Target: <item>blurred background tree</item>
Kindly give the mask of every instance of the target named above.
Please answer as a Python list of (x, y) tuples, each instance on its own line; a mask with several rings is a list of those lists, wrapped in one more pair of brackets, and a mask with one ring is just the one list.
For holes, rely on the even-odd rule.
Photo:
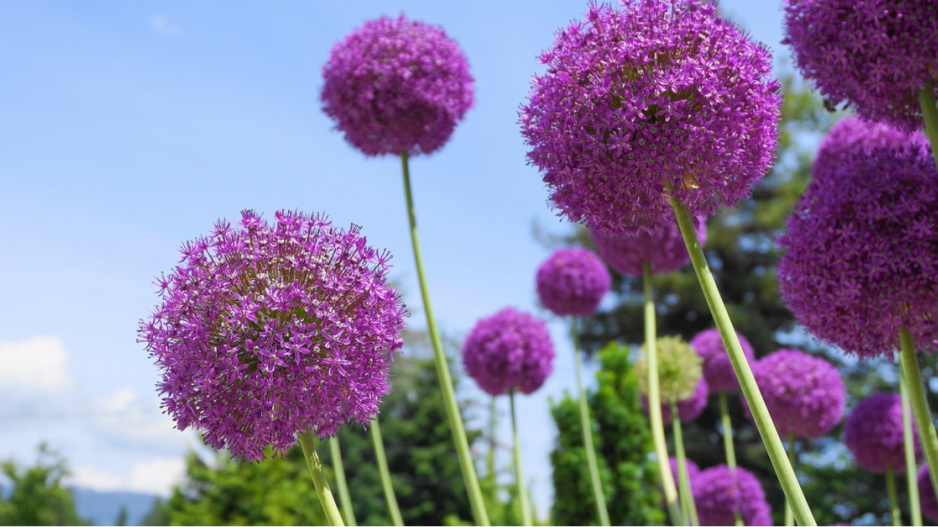
[(37, 464), (27, 467), (21, 467), (12, 460), (4, 461), (0, 466), (0, 471), (9, 480), (11, 487), (8, 491), (0, 493), (0, 525), (85, 525), (89, 524), (78, 516), (73, 497), (69, 489), (63, 487), (62, 481), (68, 474), (66, 464), (62, 457), (48, 448), (46, 444), (39, 444)]

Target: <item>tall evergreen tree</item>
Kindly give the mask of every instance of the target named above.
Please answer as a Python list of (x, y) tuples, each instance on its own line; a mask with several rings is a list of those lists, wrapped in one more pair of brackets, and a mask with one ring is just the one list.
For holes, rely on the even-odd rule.
[(65, 461), (43, 443), (39, 447), (39, 458), (34, 466), (21, 467), (11, 459), (0, 464), (0, 472), (13, 484), (7, 496), (0, 495), (0, 525), (84, 525), (88, 523), (79, 517), (71, 492), (62, 486), (62, 480), (68, 473)]

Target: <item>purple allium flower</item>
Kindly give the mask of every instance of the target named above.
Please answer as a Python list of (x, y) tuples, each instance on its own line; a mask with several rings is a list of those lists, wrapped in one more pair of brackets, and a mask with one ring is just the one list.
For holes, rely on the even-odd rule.
[(611, 278), (607, 269), (600, 258), (594, 252), (581, 248), (564, 248), (556, 251), (538, 268), (536, 278), (537, 293), (544, 306), (558, 315), (573, 315), (588, 316), (594, 313), (603, 297), (610, 290)]
[(512, 388), (516, 388), (527, 395), (539, 389), (553, 369), (554, 348), (547, 327), (544, 322), (532, 315), (508, 307), (489, 317), (481, 319), (466, 338), (463, 349), (463, 361), (467, 374), (475, 380), (483, 390), (494, 396), (506, 393)]
[[(688, 476), (691, 484), (691, 488), (693, 491), (693, 484), (694, 480), (701, 471), (698, 465), (692, 459), (685, 458), (685, 463), (687, 468)], [(669, 460), (674, 482), (677, 482), (679, 478), (678, 473), (678, 459), (675, 457), (670, 457)]]
[(401, 17), (394, 19), (384, 17), (367, 22), (333, 47), (329, 60), (322, 70), (325, 81), (321, 95), (324, 112), (337, 122), (336, 126), (351, 144), (369, 156), (432, 153), (445, 145), (456, 125), (473, 105), (473, 88), (467, 60), (456, 43), (449, 39), (441, 28)]
[[(845, 407), (846, 389), (839, 372), (830, 362), (797, 350), (783, 349), (765, 356), (754, 364), (753, 374), (778, 433), (783, 437), (793, 433), (798, 438), (818, 438), (830, 431), (842, 418)], [(752, 418), (748, 404), (744, 404), (746, 414)]]
[(919, 132), (906, 135), (904, 141), (896, 140), (898, 131), (854, 120), (837, 126), (819, 151), (811, 182), (788, 222), (788, 230), (778, 241), (785, 250), (778, 265), (779, 289), (784, 299), (801, 324), (818, 337), (866, 359), (898, 350), (898, 335), (903, 326), (910, 332), (918, 350), (929, 351), (938, 348), (938, 215), (938, 175), (926, 137)]
[(787, 0), (785, 8), (787, 38), (782, 42), (792, 46), (797, 64), (805, 78), (812, 79), (829, 104), (847, 103), (855, 108), (858, 114), (866, 119), (887, 121), (908, 131), (922, 128), (922, 116), (917, 94), (927, 78), (938, 82), (938, 4), (933, 0), (881, 0), (873, 2), (858, 2), (854, 0)]
[[(709, 391), (707, 381), (701, 376), (692, 397), (677, 402), (678, 411), (681, 421), (685, 423), (691, 422), (699, 416), (707, 406)], [(670, 402), (663, 402), (661, 406), (662, 415), (662, 419), (665, 425), (670, 424), (672, 420), (671, 407)], [(648, 409), (648, 400), (646, 394), (641, 394), (641, 402), (646, 412)]]
[[(667, 273), (678, 270), (691, 260), (678, 225), (673, 217), (652, 232), (643, 231), (631, 236), (605, 235), (598, 231), (589, 230), (600, 256), (611, 267), (623, 275), (643, 276), (643, 262), (649, 261), (653, 273)], [(701, 246), (705, 245), (707, 237), (706, 218), (699, 215), (696, 219), (696, 232)]]
[(720, 17), (715, 6), (703, 0), (636, 0), (623, 3), (620, 11), (608, 6), (590, 6), (586, 21), (573, 23), (555, 36), (554, 47), (539, 57), (548, 72), (534, 78), (528, 102), (522, 105), (520, 120), (530, 162), (540, 169), (555, 207), (572, 221), (585, 223), (592, 231), (614, 236), (628, 236), (673, 221), (673, 214), (665, 195), (667, 185), (673, 186), (675, 196), (695, 215), (710, 215), (722, 205), (732, 206), (749, 192), (773, 162), (780, 106), (779, 85), (771, 76), (771, 56), (765, 47), (748, 39), (738, 28)]
[(766, 501), (764, 492), (758, 479), (748, 471), (737, 466), (733, 471), (727, 465), (719, 465), (700, 472), (695, 478), (692, 489), (698, 513), (700, 525), (734, 525), (737, 511), (745, 525), (773, 525), (770, 508)]
[(164, 396), (162, 406), (181, 430), (192, 426), (202, 431), (206, 442), (214, 448), (229, 448), (234, 456), (251, 460), (261, 459), (268, 444), (281, 454), (296, 444), (296, 432), (314, 431), (320, 438), (332, 435), (341, 424), (354, 421), (367, 424), (377, 413), (381, 397), (389, 391), (388, 375), (393, 353), (401, 349), (405, 311), (396, 292), (386, 284), (389, 255), (371, 249), (355, 227), (348, 232), (334, 227), (324, 217), (277, 211), (275, 224), (269, 225), (256, 213), (245, 210), (237, 227), (221, 220), (210, 235), (182, 244), (182, 262), (168, 275), (159, 279), (161, 302), (149, 321), (141, 320), (138, 334), (164, 375), (157, 387)]
[[(901, 397), (897, 394), (880, 393), (871, 396), (859, 402), (845, 420), (843, 442), (853, 454), (858, 466), (871, 472), (884, 473), (887, 468), (892, 468), (894, 472), (905, 472), (904, 441)], [(917, 433), (913, 433), (918, 458), (921, 452)]]
[(920, 504), (922, 512), (932, 520), (938, 521), (938, 500), (935, 495), (934, 488), (929, 473), (928, 466), (926, 463), (919, 471), (917, 477), (917, 481), (919, 492)]
[[(734, 391), (739, 389), (739, 383), (718, 329), (712, 327), (697, 334), (690, 343), (701, 357), (703, 361), (703, 372), (711, 392), (724, 391)], [(752, 363), (754, 359), (754, 352), (752, 347), (745, 337), (737, 332), (737, 336), (743, 352), (748, 362)]]

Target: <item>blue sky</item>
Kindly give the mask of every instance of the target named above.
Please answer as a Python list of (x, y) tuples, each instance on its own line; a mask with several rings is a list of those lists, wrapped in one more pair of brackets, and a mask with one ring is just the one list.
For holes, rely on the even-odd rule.
[[(333, 44), (368, 18), (399, 14), (442, 26), (467, 54), (476, 84), (476, 103), (444, 149), (411, 165), (419, 228), (435, 312), (444, 330), (461, 340), (477, 319), (509, 305), (546, 315), (535, 300), (534, 271), (549, 254), (531, 235), (535, 222), (556, 233), (570, 228), (548, 208), (546, 191), (535, 168), (525, 164), (525, 148), (515, 121), (532, 75), (542, 71), (535, 55), (550, 46), (555, 31), (584, 14), (585, 1), (441, 2), (418, 0), (265, 4), (237, 2), (30, 2), (13, 0), (0, 3), (0, 194), (0, 396), (0, 457), (32, 461), (37, 443), (44, 440), (68, 458), (76, 485), (165, 493), (182, 469), (184, 452), (198, 444), (194, 434), (178, 432), (160, 410), (154, 387), (159, 374), (136, 339), (137, 323), (157, 302), (153, 277), (175, 265), (180, 243), (207, 232), (218, 218), (236, 219), (240, 210), (251, 207), (271, 218), (277, 208), (327, 212), (336, 225), (360, 224), (370, 243), (394, 253), (392, 278), (400, 283), (416, 328), (424, 325), (407, 229), (399, 162), (396, 158), (367, 159), (345, 143), (320, 108), (321, 69)], [(565, 321), (550, 319), (558, 354), (554, 375), (540, 392), (519, 401), (525, 469), (542, 515), (552, 495), (548, 454), (554, 435), (546, 400), (575, 387)], [(723, 0), (723, 10), (774, 51), (777, 63), (785, 59), (779, 3)]]

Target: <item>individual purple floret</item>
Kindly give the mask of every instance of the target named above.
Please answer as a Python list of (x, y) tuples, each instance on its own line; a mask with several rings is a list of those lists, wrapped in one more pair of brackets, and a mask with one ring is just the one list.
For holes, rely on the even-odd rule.
[(394, 19), (384, 17), (367, 22), (333, 47), (329, 60), (323, 69), (324, 83), (321, 95), (324, 110), (351, 144), (369, 156), (433, 153), (445, 144), (456, 126), (473, 104), (473, 88), (467, 60), (456, 43), (449, 39), (441, 28), (401, 17)]
[(548, 71), (534, 78), (527, 103), (522, 105), (520, 119), (523, 135), (529, 147), (528, 160), (540, 170), (554, 206), (573, 222), (582, 222), (591, 230), (613, 236), (629, 236), (643, 230), (652, 231), (675, 218), (666, 198), (668, 185), (693, 215), (711, 215), (722, 205), (731, 206), (751, 192), (751, 186), (762, 177), (774, 161), (780, 105), (779, 85), (771, 76), (772, 61), (767, 48), (748, 39), (736, 26), (720, 17), (716, 6), (705, 0), (639, 0), (624, 2), (618, 10), (606, 5), (591, 5), (585, 19), (557, 33), (553, 48), (539, 56)]
[(900, 328), (908, 329), (918, 350), (927, 352), (938, 348), (938, 223), (938, 173), (926, 138), (920, 131), (908, 135), (897, 145), (896, 130), (890, 132), (881, 126), (855, 121), (836, 127), (819, 152), (811, 182), (788, 222), (788, 230), (778, 241), (785, 250), (778, 265), (779, 289), (787, 304), (801, 324), (819, 338), (867, 359), (898, 350)]
[[(836, 367), (827, 361), (797, 350), (783, 349), (765, 356), (754, 365), (753, 374), (778, 433), (784, 438), (792, 434), (799, 438), (817, 438), (826, 434), (841, 420), (845, 408), (846, 388)], [(751, 418), (748, 405), (744, 405), (746, 413)]]
[[(676, 220), (673, 217), (653, 232), (643, 231), (631, 236), (605, 235), (597, 231), (589, 230), (600, 256), (611, 267), (623, 275), (643, 276), (643, 262), (649, 261), (652, 273), (667, 273), (678, 270), (691, 260)], [(706, 224), (704, 216), (697, 216), (696, 231), (701, 247), (706, 243)]]
[[(718, 329), (712, 328), (698, 333), (690, 342), (703, 360), (703, 373), (711, 392), (726, 391), (734, 391), (739, 389), (739, 383)], [(752, 347), (745, 337), (737, 332), (737, 336), (744, 355), (751, 364), (754, 359), (754, 352)]]
[[(685, 423), (695, 420), (703, 411), (707, 405), (709, 393), (708, 384), (704, 377), (701, 377), (693, 394), (690, 398), (678, 402), (677, 404), (680, 420)], [(672, 415), (670, 402), (665, 402), (661, 404), (662, 420), (666, 426), (672, 422)], [(641, 394), (641, 402), (646, 412), (648, 411), (648, 402), (646, 394)]]
[(468, 375), (474, 379), (484, 391), (494, 396), (507, 393), (509, 389), (515, 388), (528, 395), (539, 389), (553, 369), (554, 348), (546, 325), (539, 319), (529, 314), (509, 307), (479, 321), (467, 337), (463, 349), (463, 363)]
[(334, 434), (339, 426), (348, 422), (368, 423), (378, 412), (378, 402), (389, 389), (388, 377), (391, 359), (401, 349), (405, 312), (397, 293), (386, 284), (389, 255), (371, 249), (355, 227), (348, 232), (334, 227), (323, 217), (278, 211), (273, 226), (251, 211), (244, 211), (237, 227), (221, 220), (210, 235), (182, 244), (182, 262), (167, 276), (159, 278), (161, 302), (149, 320), (141, 320), (138, 335), (164, 375), (158, 389), (164, 396), (162, 406), (181, 430), (197, 427), (212, 448), (228, 448), (236, 457), (259, 461), (268, 445), (281, 454), (296, 444), (295, 433), (313, 431), (321, 438)]
[(735, 525), (735, 513), (739, 514), (745, 525), (754, 525), (758, 526), (773, 525), (770, 507), (766, 501), (764, 492), (758, 479), (748, 471), (737, 466), (733, 471), (725, 465), (719, 465), (700, 472), (694, 479), (692, 490), (698, 514), (700, 525)]
[(572, 315), (589, 316), (594, 313), (603, 297), (610, 290), (611, 278), (607, 269), (600, 258), (594, 252), (581, 248), (564, 248), (556, 251), (538, 268), (536, 276), (537, 293), (543, 305), (557, 315)]
[[(858, 403), (845, 420), (843, 442), (853, 454), (859, 467), (874, 473), (884, 473), (889, 468), (898, 473), (905, 472), (904, 441), (901, 397), (897, 394), (880, 393), (870, 396)], [(918, 436), (916, 432), (914, 436), (917, 458), (921, 454)]]
[(917, 477), (917, 481), (919, 492), (920, 504), (922, 512), (933, 521), (938, 521), (938, 501), (935, 494), (931, 479), (929, 473), (928, 466), (926, 463), (919, 471)]
[(782, 42), (791, 45), (794, 51), (795, 61), (805, 78), (812, 79), (829, 104), (847, 103), (866, 119), (887, 121), (908, 131), (922, 128), (922, 115), (918, 95), (926, 79), (938, 80), (938, 4), (933, 0), (881, 0), (873, 2), (859, 2), (855, 0), (788, 0), (785, 5), (786, 39)]

